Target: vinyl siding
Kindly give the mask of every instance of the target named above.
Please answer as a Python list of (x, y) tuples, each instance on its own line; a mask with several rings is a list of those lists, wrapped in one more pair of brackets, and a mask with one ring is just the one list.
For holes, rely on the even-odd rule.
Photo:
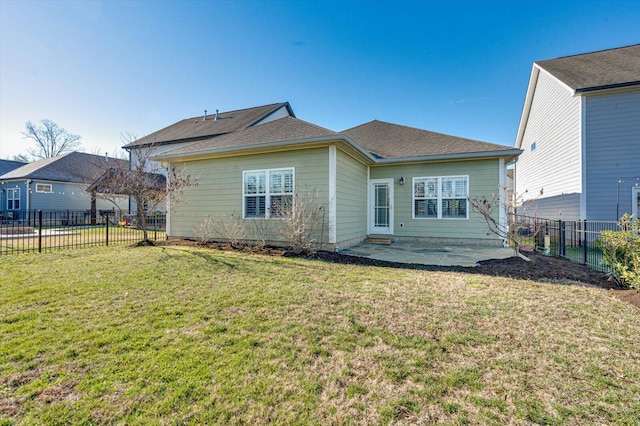
[[(3, 185), (9, 188), (18, 186), (20, 189), (20, 210), (46, 210), (50, 211), (57, 210), (91, 210), (91, 195), (85, 191), (89, 184), (85, 183), (75, 183), (34, 180), (30, 184), (30, 191), (27, 191), (27, 183), (23, 181), (7, 183)], [(98, 209), (105, 209), (120, 208), (126, 210), (128, 209), (128, 197), (124, 196), (119, 200), (118, 206), (116, 206), (110, 201), (98, 199), (96, 203)], [(36, 184), (48, 184), (52, 185), (52, 193), (47, 193), (36, 192)], [(7, 205), (6, 200), (6, 194), (3, 193), (1, 210), (6, 210)], [(27, 194), (29, 194), (29, 202), (27, 206)]]
[[(242, 219), (243, 171), (294, 167), (295, 194), (313, 193), (317, 194), (316, 204), (322, 204), (326, 210), (328, 206), (328, 148), (313, 149), (254, 155), (240, 156), (181, 163), (177, 166), (196, 180), (197, 185), (185, 188), (181, 196), (173, 197), (171, 201), (170, 226), (170, 237), (200, 237), (203, 222), (208, 217), (218, 221), (233, 214), (241, 222), (248, 232), (246, 239), (254, 239), (259, 237), (250, 231), (256, 224), (264, 229), (269, 228), (268, 239), (272, 241), (284, 241), (279, 234), (277, 219)], [(205, 227), (209, 237), (218, 238), (224, 237), (223, 233), (219, 227)], [(328, 218), (325, 214), (325, 226), (317, 229), (326, 241), (328, 238)]]
[(367, 167), (338, 149), (337, 154), (337, 186), (336, 191), (337, 223), (337, 242), (367, 237)]
[[(371, 179), (394, 178), (394, 235), (400, 237), (448, 238), (455, 239), (474, 239), (497, 240), (497, 236), (492, 234), (488, 235), (488, 226), (483, 218), (469, 209), (469, 219), (412, 219), (413, 204), (412, 195), (412, 178), (418, 177), (469, 175), (469, 194), (470, 198), (485, 196), (490, 198), (492, 194), (497, 194), (499, 189), (499, 178), (500, 168), (498, 159), (487, 160), (466, 161), (456, 162), (387, 166), (376, 166), (371, 168), (370, 175)], [(400, 176), (405, 177), (405, 184), (401, 185), (397, 182)]]
[(551, 219), (574, 220), (580, 220), (580, 194), (575, 193), (573, 194), (565, 194), (557, 196), (540, 198), (532, 201), (519, 209), (519, 214), (539, 217)]
[[(516, 195), (529, 199), (528, 194), (535, 198), (542, 188), (544, 194), (538, 198), (555, 197), (565, 194), (580, 193), (582, 189), (581, 174), (581, 149), (580, 140), (581, 100), (579, 96), (573, 96), (572, 92), (545, 71), (541, 70), (536, 84), (530, 111), (523, 137), (521, 147), (524, 151), (520, 156), (516, 165)], [(535, 142), (535, 151), (531, 148)]]
[(619, 215), (632, 212), (631, 197), (633, 185), (640, 185), (640, 124), (640, 89), (636, 91), (585, 97), (585, 136), (586, 204), (587, 220), (617, 220), (618, 178), (623, 179), (620, 184)]

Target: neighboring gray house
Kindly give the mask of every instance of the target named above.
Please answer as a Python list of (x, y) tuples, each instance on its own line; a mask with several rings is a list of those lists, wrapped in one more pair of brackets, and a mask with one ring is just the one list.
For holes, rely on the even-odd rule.
[(0, 159), (0, 176), (11, 171), (20, 167), (24, 166), (26, 163), (17, 161), (9, 160), (4, 160)]
[(640, 202), (640, 44), (619, 48), (535, 62), (531, 74), (515, 146), (523, 151), (515, 167), (515, 188), (518, 195), (535, 198), (534, 211), (539, 217), (554, 218), (600, 220), (617, 220), (624, 212), (638, 215)]
[[(77, 152), (72, 152), (66, 154), (25, 164), (0, 176), (0, 211), (10, 212), (15, 219), (24, 216), (25, 212), (39, 209), (44, 210), (90, 210), (92, 206), (92, 196), (86, 192), (87, 187), (107, 170), (113, 167), (128, 168), (128, 161)], [(117, 206), (107, 201), (98, 199), (96, 205), (98, 209), (110, 209), (114, 207), (128, 209), (128, 197), (124, 197), (119, 201)]]

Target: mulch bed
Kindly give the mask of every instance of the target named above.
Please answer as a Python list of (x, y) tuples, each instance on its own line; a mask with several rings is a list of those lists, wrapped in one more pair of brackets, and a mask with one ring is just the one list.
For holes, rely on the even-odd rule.
[(520, 251), (529, 261), (519, 257), (512, 257), (504, 259), (493, 259), (479, 262), (479, 266), (475, 267), (444, 266), (400, 263), (384, 261), (363, 257), (346, 255), (334, 252), (321, 251), (308, 255), (298, 255), (281, 248), (267, 246), (258, 248), (245, 245), (233, 246), (223, 243), (207, 243), (186, 239), (170, 239), (157, 245), (177, 245), (200, 246), (221, 250), (229, 250), (273, 256), (298, 257), (306, 257), (334, 263), (435, 271), (447, 271), (507, 277), (511, 278), (553, 283), (596, 286), (610, 291), (615, 296), (625, 302), (632, 304), (640, 309), (640, 290), (627, 290), (621, 289), (611, 280), (607, 274), (589, 269), (585, 266), (559, 258), (545, 256), (539, 253), (525, 249)]

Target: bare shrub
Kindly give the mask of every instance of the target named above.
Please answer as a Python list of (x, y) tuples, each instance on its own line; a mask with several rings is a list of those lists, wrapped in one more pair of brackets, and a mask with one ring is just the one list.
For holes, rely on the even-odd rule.
[(213, 240), (211, 237), (215, 228), (215, 221), (213, 217), (207, 214), (203, 220), (193, 227), (193, 232), (197, 239), (203, 244), (207, 244)]
[(208, 215), (199, 223), (194, 228), (194, 233), (201, 242), (205, 244), (212, 241), (216, 240), (215, 236), (228, 242), (232, 247), (236, 248), (242, 246), (244, 242), (246, 234), (246, 226), (241, 217), (236, 213), (231, 214), (218, 217)]
[(318, 191), (314, 189), (312, 190), (298, 191), (293, 196), (283, 199), (284, 201), (275, 207), (275, 216), (279, 218), (278, 224), (280, 232), (295, 254), (308, 253), (314, 253), (322, 243), (322, 234), (324, 227), (325, 209), (324, 205), (320, 202)]
[(269, 222), (265, 220), (250, 220), (245, 222), (246, 235), (251, 237), (249, 241), (256, 249), (261, 249), (265, 247), (270, 234)]
[[(537, 220), (531, 221), (525, 216), (536, 216), (533, 206), (535, 199), (524, 200), (524, 194), (519, 196), (510, 195), (506, 187), (501, 185), (498, 193), (491, 194), (491, 197), (483, 196), (475, 198), (470, 198), (469, 201), (472, 211), (480, 214), (487, 224), (490, 232), (507, 242), (514, 250), (516, 256), (520, 255), (519, 248), (523, 241), (533, 239), (538, 235), (543, 228)], [(501, 220), (500, 209), (505, 213), (505, 220)], [(526, 232), (521, 231), (526, 228)]]

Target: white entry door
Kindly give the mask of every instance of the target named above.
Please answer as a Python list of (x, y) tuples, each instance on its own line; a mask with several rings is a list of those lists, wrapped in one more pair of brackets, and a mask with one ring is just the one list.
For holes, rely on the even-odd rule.
[(376, 179), (370, 181), (369, 194), (369, 234), (393, 234), (393, 179)]

